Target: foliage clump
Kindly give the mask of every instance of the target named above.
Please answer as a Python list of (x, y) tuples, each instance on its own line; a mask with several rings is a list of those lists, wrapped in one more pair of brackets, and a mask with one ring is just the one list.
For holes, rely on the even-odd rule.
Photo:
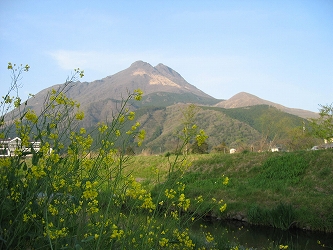
[[(8, 93), (1, 103), (2, 112), (1, 116), (0, 133), (2, 140), (13, 130), (22, 141), (10, 157), (0, 159), (0, 194), (1, 198), (0, 209), (0, 248), (5, 249), (126, 249), (130, 248), (141, 249), (189, 249), (200, 248), (200, 241), (203, 247), (216, 247), (213, 236), (207, 232), (203, 232), (204, 241), (194, 240), (187, 226), (188, 223), (196, 219), (191, 212), (204, 200), (202, 196), (194, 201), (187, 197), (185, 191), (186, 185), (180, 181), (182, 175), (190, 165), (185, 154), (175, 158), (171, 164), (166, 183), (161, 183), (162, 190), (153, 196), (149, 189), (124, 170), (129, 163), (130, 157), (133, 152), (128, 142), (134, 142), (140, 147), (145, 137), (145, 131), (140, 129), (140, 123), (135, 120), (135, 112), (126, 107), (130, 100), (140, 101), (144, 92), (136, 90), (123, 100), (119, 112), (113, 116), (111, 121), (98, 124), (94, 131), (89, 132), (79, 125), (84, 116), (79, 104), (66, 96), (66, 92), (77, 79), (84, 76), (84, 71), (77, 69), (59, 89), (52, 89), (46, 97), (43, 108), (39, 113), (28, 108), (27, 102), (22, 103), (20, 98), (9, 96), (14, 90), (17, 94), (22, 73), (29, 70), (29, 66), (17, 66), (9, 63), (8, 68), (12, 73), (13, 80)], [(196, 127), (185, 126), (183, 132), (183, 148), (193, 139), (202, 145), (207, 137), (202, 129), (195, 135)], [(226, 203), (215, 201), (222, 213), (226, 207)], [(40, 142), (40, 147), (35, 149), (32, 142)], [(94, 140), (90, 133), (98, 133), (98, 137)], [(170, 223), (164, 224), (165, 219)]]
[(312, 125), (314, 135), (315, 135), (319, 138), (326, 140), (326, 142), (332, 142), (333, 140), (333, 103), (329, 105), (320, 105), (320, 107), (319, 118), (310, 120), (312, 121), (311, 125)]

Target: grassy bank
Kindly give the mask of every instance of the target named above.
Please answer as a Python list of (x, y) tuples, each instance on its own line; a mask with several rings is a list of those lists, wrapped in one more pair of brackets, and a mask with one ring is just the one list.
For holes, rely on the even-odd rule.
[[(255, 224), (263, 224), (286, 229), (291, 226), (302, 228), (329, 232), (333, 232), (333, 150), (320, 150), (318, 151), (282, 152), (226, 154), (191, 155), (188, 160), (192, 160), (192, 167), (183, 175), (182, 182), (186, 184), (186, 196), (194, 198), (201, 194), (207, 197), (214, 197), (218, 200), (223, 199), (229, 206), (224, 214), (225, 218), (245, 219)], [(168, 170), (168, 158), (161, 156), (135, 156), (126, 171), (132, 172), (133, 176), (142, 182), (152, 187), (162, 181)], [(228, 186), (222, 185), (226, 175), (229, 179)], [(218, 214), (218, 211), (212, 211), (211, 215)], [(207, 204), (212, 200), (206, 199)]]

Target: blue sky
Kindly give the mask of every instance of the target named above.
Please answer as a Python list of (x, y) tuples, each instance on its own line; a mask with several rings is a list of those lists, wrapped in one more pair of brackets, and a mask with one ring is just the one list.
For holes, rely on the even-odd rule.
[(21, 93), (23, 97), (30, 93), (34, 94), (47, 87), (64, 82), (73, 69), (79, 67), (85, 70), (84, 81), (97, 80), (116, 73), (130, 66), (134, 61), (141, 60), (149, 63), (153, 66), (162, 63), (176, 70), (190, 83), (215, 98), (227, 99), (240, 92), (244, 91), (288, 107), (318, 111), (318, 104), (329, 104), (333, 102), (333, 0), (253, 1), (248, 0), (218, 1), (172, 1), (90, 1), (22, 0), (10, 1), (0, 0), (0, 96), (4, 95), (11, 80), (7, 66), (8, 62), (31, 65), (31, 70), (23, 76)]

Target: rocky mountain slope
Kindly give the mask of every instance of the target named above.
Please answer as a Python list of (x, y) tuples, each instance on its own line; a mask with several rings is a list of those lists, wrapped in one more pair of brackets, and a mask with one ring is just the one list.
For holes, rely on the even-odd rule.
[[(178, 94), (190, 93), (200, 97), (206, 98), (215, 99), (187, 82), (179, 73), (161, 63), (154, 67), (148, 63), (141, 61), (136, 61), (128, 68), (113, 75), (91, 82), (77, 82), (67, 91), (67, 95), (81, 103), (82, 105), (87, 106), (97, 101), (108, 99), (120, 100), (125, 97), (127, 93), (139, 88), (147, 95), (154, 93), (164, 92)], [(36, 100), (45, 95), (45, 92), (51, 89), (60, 87), (62, 85), (56, 85), (42, 91), (35, 96), (35, 101), (32, 99), (29, 104), (33, 106), (37, 102)]]
[[(144, 93), (143, 102), (135, 104), (140, 106), (144, 105), (155, 106), (166, 106), (180, 102), (186, 103), (209, 104), (215, 104), (220, 101), (210, 96), (189, 83), (177, 72), (161, 63), (154, 67), (148, 63), (141, 61), (136, 61), (128, 68), (113, 75), (91, 82), (77, 82), (71, 85), (66, 91), (66, 95), (80, 103), (83, 110), (86, 114), (87, 119), (90, 119), (89, 124), (109, 118), (115, 108), (119, 105), (119, 101), (127, 97), (128, 93), (132, 92), (136, 89), (141, 89)], [(32, 109), (39, 110), (41, 109), (47, 94), (51, 89), (58, 89), (64, 85), (55, 85), (36, 94), (35, 97), (30, 99), (28, 104)]]

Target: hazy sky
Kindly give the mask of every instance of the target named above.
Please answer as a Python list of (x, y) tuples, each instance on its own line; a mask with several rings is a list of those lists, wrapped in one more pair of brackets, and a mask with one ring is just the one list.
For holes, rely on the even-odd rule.
[(160, 1), (94, 1), (18, 0), (12, 1), (0, 0), (0, 96), (5, 94), (11, 80), (7, 66), (8, 62), (31, 65), (31, 69), (22, 79), (22, 95), (34, 94), (47, 87), (64, 82), (73, 69), (79, 67), (85, 70), (83, 81), (93, 81), (116, 73), (130, 66), (134, 61), (141, 60), (149, 63), (154, 66), (161, 62), (179, 73), (190, 83), (213, 97), (220, 99), (227, 99), (240, 92), (244, 91), (288, 107), (318, 111), (318, 104), (329, 104), (333, 102), (333, 0), (253, 1), (249, 0), (211, 1), (170, 0)]

